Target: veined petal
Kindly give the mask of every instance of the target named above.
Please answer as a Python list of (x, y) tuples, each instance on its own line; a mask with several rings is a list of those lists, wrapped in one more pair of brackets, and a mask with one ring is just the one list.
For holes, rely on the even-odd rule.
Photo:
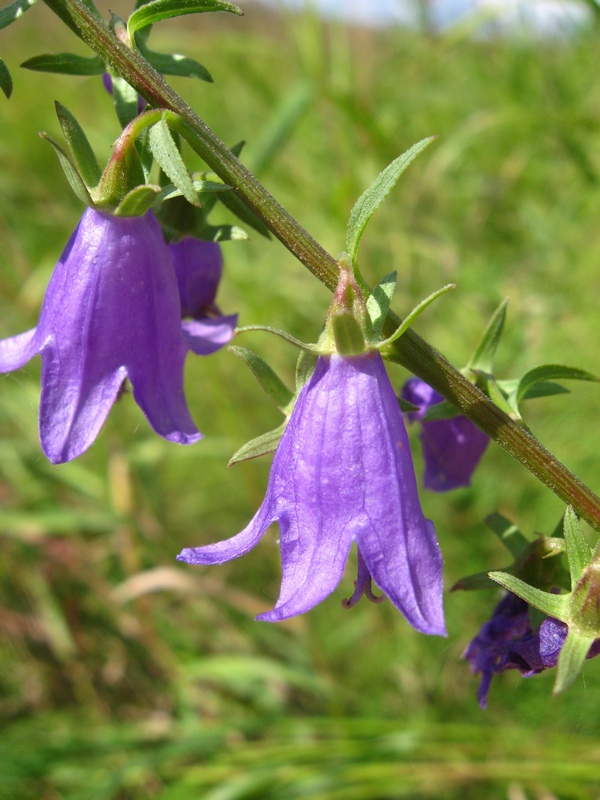
[(192, 548), (186, 548), (177, 556), (177, 560), (192, 564), (200, 564), (211, 565), (220, 564), (239, 557), (250, 551), (258, 542), (274, 519), (272, 515), (268, 495), (261, 507), (248, 526), (239, 533), (229, 539), (209, 545)]
[(232, 339), (239, 315), (234, 315), (196, 320), (184, 320), (181, 325), (187, 347), (197, 355), (209, 355), (217, 351)]
[(37, 327), (21, 334), (1, 340), (0, 341), (0, 373), (6, 373), (20, 368), (39, 352), (39, 337), (36, 336)]

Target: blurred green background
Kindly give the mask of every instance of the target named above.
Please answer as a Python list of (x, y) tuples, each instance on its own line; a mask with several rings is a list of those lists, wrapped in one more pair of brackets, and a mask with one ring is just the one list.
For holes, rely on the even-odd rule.
[[(269, 458), (226, 469), (227, 458), (243, 443), (281, 421), (241, 362), (225, 350), (208, 359), (188, 358), (186, 378), (190, 409), (206, 439), (193, 448), (179, 448), (155, 437), (129, 396), (115, 406), (95, 445), (74, 463), (54, 468), (43, 459), (37, 439), (39, 359), (0, 380), (0, 725), (0, 800), (394, 800), (398, 798), (584, 799), (600, 797), (599, 662), (590, 661), (572, 690), (553, 700), (551, 673), (525, 680), (510, 672), (494, 680), (486, 713), (475, 702), (477, 681), (460, 655), (500, 596), (496, 591), (447, 595), (448, 640), (420, 636), (388, 605), (342, 610), (340, 600), (352, 593), (353, 562), (337, 592), (307, 615), (276, 626), (252, 621), (255, 614), (274, 605), (281, 570), (275, 529), (245, 558), (210, 570), (175, 563), (179, 549), (228, 537), (244, 527), (263, 499)], [(460, 30), (433, 37), (405, 30), (373, 31), (328, 24), (310, 14), (272, 17), (249, 3), (244, 18), (209, 15), (164, 23), (151, 34), (154, 49), (189, 54), (210, 68), (216, 84), (173, 80), (175, 86), (228, 145), (247, 139), (244, 160), (294, 216), (334, 255), (343, 248), (346, 219), (357, 196), (392, 158), (426, 135), (440, 138), (414, 163), (370, 225), (361, 245), (361, 265), (370, 282), (398, 269), (395, 310), (402, 315), (443, 283), (458, 285), (419, 319), (416, 329), (458, 366), (464, 365), (499, 300), (510, 297), (507, 329), (498, 357), (499, 377), (514, 377), (540, 362), (563, 362), (597, 372), (597, 278), (600, 259), (600, 88), (598, 54), (600, 31), (592, 28), (567, 41), (479, 40)], [(77, 115), (103, 161), (119, 129), (100, 80), (26, 73), (17, 64), (39, 52), (87, 51), (41, 4), (1, 35), (0, 53), (14, 73), (15, 89), (11, 101), (0, 100), (0, 337), (34, 326), (51, 271), (81, 212), (40, 129), (60, 137), (52, 101), (58, 99)], [(563, 510), (559, 501), (498, 447), (490, 446), (471, 488), (440, 496), (421, 494), (426, 515), (435, 521), (445, 559), (447, 588), (467, 573), (505, 566), (508, 557), (482, 522), (488, 513), (499, 510), (528, 534), (552, 531)], [(241, 324), (273, 324), (309, 341), (317, 337), (330, 296), (279, 244), (253, 236), (249, 242), (225, 243), (226, 272), (218, 298), (224, 312), (239, 310)], [(529, 403), (527, 421), (537, 436), (583, 480), (597, 488), (596, 386), (579, 384), (571, 394)], [(261, 352), (292, 385), (296, 352), (264, 334), (247, 334), (241, 344)], [(389, 373), (398, 388), (408, 375), (393, 365)], [(113, 3), (110, 9), (126, 17), (129, 5)]]

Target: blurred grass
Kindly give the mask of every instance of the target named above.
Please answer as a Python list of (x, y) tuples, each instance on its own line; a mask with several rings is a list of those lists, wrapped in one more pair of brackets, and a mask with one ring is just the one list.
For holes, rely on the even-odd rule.
[[(551, 700), (552, 674), (525, 680), (511, 673), (496, 679), (485, 714), (475, 704), (476, 682), (459, 655), (495, 603), (495, 593), (447, 596), (449, 640), (430, 639), (413, 632), (392, 608), (362, 605), (347, 613), (339, 606), (352, 584), (352, 567), (335, 595), (302, 618), (272, 626), (255, 623), (252, 615), (271, 606), (278, 594), (279, 556), (274, 533), (243, 559), (208, 571), (174, 564), (180, 548), (229, 536), (243, 527), (261, 502), (268, 474), (268, 459), (225, 470), (228, 457), (242, 443), (280, 421), (237, 359), (223, 351), (208, 359), (189, 359), (186, 376), (190, 407), (206, 439), (195, 448), (178, 448), (154, 437), (129, 397), (115, 406), (95, 446), (75, 463), (53, 468), (41, 456), (37, 439), (38, 362), (0, 380), (0, 528), (3, 556), (0, 566), (0, 799), (5, 800), (245, 799), (382, 800), (401, 798), (598, 798), (599, 724), (593, 700), (600, 686), (595, 660), (568, 694)], [(429, 38), (405, 31), (372, 32), (325, 25), (312, 15), (271, 20), (250, 4), (243, 20), (216, 15), (165, 24), (153, 33), (154, 47), (195, 56), (211, 70), (217, 84), (172, 81), (227, 144), (248, 139), (244, 157), (280, 201), (334, 254), (343, 247), (346, 218), (357, 196), (384, 165), (418, 139), (436, 132), (440, 139), (414, 164), (370, 226), (361, 246), (361, 264), (368, 280), (399, 270), (396, 310), (401, 314), (445, 282), (459, 287), (419, 319), (418, 330), (459, 366), (466, 361), (496, 303), (510, 296), (508, 328), (498, 357), (501, 377), (511, 377), (538, 363), (562, 361), (597, 372), (598, 314), (595, 288), (600, 250), (598, 37), (593, 30), (570, 42), (470, 41), (457, 35)], [(16, 65), (39, 51), (86, 50), (40, 5), (2, 36), (2, 54), (16, 78), (13, 100), (0, 103), (0, 233), (0, 337), (34, 325), (49, 275), (81, 211), (39, 129), (58, 135), (51, 99), (59, 99), (78, 116), (103, 159), (119, 131), (99, 81), (24, 73)], [(556, 499), (499, 449), (491, 447), (469, 490), (422, 498), (427, 515), (435, 520), (445, 557), (447, 587), (467, 573), (504, 565), (506, 558), (481, 521), (498, 509), (527, 532), (552, 530), (563, 509)], [(219, 299), (224, 311), (240, 309), (242, 323), (269, 323), (314, 341), (330, 297), (280, 245), (257, 238), (225, 246), (227, 269)], [(597, 445), (587, 429), (595, 418), (597, 388), (574, 385), (572, 395), (531, 402), (527, 422), (542, 440), (591, 486), (598, 486)], [(292, 381), (295, 353), (284, 344), (253, 333), (245, 340)], [(390, 368), (399, 386), (406, 374)]]

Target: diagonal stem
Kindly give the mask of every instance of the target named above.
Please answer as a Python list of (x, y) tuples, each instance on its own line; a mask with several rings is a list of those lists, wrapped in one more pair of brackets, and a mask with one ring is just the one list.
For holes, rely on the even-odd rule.
[[(193, 133), (190, 143), (207, 164), (223, 181), (234, 187), (238, 195), (295, 257), (333, 292), (337, 283), (338, 264), (268, 192), (144, 58), (121, 42), (102, 20), (98, 18), (82, 0), (43, 0), (46, 4), (112, 68), (154, 106), (169, 109), (178, 114)], [(501, 410), (414, 331), (408, 330), (394, 345), (393, 359), (427, 382), (521, 463), (566, 503), (572, 505), (578, 515), (600, 532), (600, 499), (547, 450), (538, 440)], [(383, 330), (383, 336), (391, 336), (402, 321), (390, 311)]]

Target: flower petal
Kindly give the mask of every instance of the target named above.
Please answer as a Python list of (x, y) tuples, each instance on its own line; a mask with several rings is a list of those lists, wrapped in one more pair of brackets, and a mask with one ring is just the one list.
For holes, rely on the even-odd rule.
[(36, 334), (38, 328), (34, 328), (21, 334), (1, 340), (0, 341), (0, 373), (6, 373), (20, 368), (39, 352), (39, 340)]
[(207, 318), (199, 320), (186, 320), (181, 323), (183, 333), (187, 347), (197, 355), (209, 355), (217, 351), (232, 339), (237, 322), (238, 314), (223, 316), (216, 318)]

